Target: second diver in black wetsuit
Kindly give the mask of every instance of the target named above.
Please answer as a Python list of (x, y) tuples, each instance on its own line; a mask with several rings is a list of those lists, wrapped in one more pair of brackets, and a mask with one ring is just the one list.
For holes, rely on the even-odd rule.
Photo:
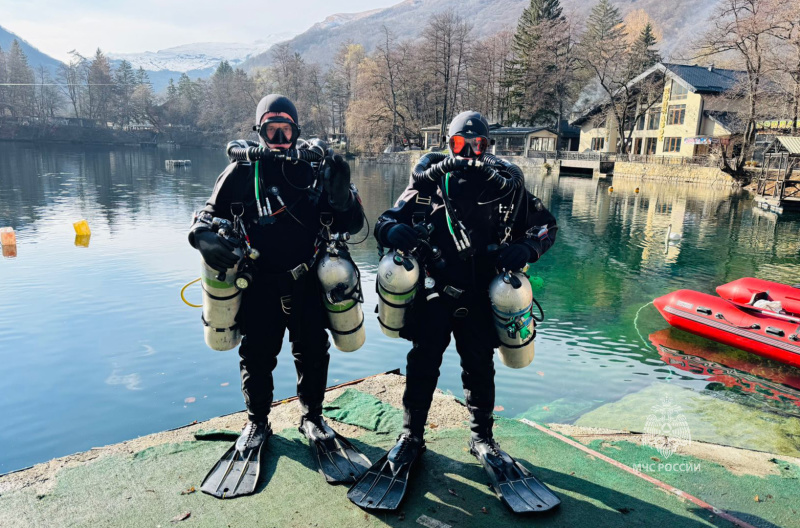
[[(478, 112), (465, 112), (455, 117), (449, 128), (450, 157), (435, 153), (424, 155), (415, 168), (411, 183), (393, 208), (380, 215), (374, 232), (379, 245), (408, 253), (421, 246), (420, 237), (426, 238), (430, 247), (439, 248), (435, 258), (419, 262), (426, 273), (420, 273), (419, 292), (409, 308), (400, 335), (414, 342), (407, 359), (403, 431), (396, 444), (347, 494), (351, 501), (366, 509), (396, 510), (404, 495), (411, 466), (425, 448), (423, 434), (445, 350), (453, 337), (461, 360), (463, 386), (470, 415), (470, 449), (488, 471), (497, 495), (515, 512), (540, 511), (556, 507), (560, 499), (497, 446), (492, 434), (495, 393), (493, 349), (500, 344), (492, 314), (488, 285), (502, 271), (516, 271), (538, 260), (555, 243), (557, 227), (555, 219), (536, 196), (524, 189), (522, 171), (511, 163), (487, 154), (489, 128), (485, 119)], [(494, 169), (478, 168), (482, 163)]]

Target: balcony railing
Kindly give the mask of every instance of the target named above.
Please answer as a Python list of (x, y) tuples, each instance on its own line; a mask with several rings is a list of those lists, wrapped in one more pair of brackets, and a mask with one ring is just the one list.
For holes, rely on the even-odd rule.
[[(687, 157), (683, 156), (622, 154), (598, 152), (552, 151), (528, 151), (528, 157), (536, 159), (557, 160), (571, 160), (605, 162), (627, 162), (666, 165), (688, 165), (708, 167), (720, 166), (721, 162), (719, 158), (708, 156), (697, 156)], [(520, 155), (519, 153), (509, 154), (504, 155)], [(498, 150), (498, 155), (502, 154)]]
[(616, 161), (617, 155), (613, 153), (591, 152), (559, 151), (528, 151), (528, 158), (535, 158), (569, 160), (593, 161), (604, 162), (611, 162)]

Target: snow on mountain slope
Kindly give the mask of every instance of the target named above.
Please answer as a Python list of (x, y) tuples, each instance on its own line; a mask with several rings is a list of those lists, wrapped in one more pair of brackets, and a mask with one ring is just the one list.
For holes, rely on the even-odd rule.
[(266, 51), (274, 44), (293, 37), (293, 33), (278, 33), (252, 43), (226, 43), (212, 42), (187, 44), (161, 50), (154, 52), (148, 51), (140, 53), (107, 53), (110, 59), (116, 61), (127, 60), (135, 69), (140, 67), (153, 72), (167, 70), (175, 72), (187, 72), (215, 67), (222, 61), (226, 60), (234, 67), (243, 62), (250, 57)]

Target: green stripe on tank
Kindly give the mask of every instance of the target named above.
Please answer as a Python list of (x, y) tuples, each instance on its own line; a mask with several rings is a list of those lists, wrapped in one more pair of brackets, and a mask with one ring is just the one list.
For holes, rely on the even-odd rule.
[(218, 289), (226, 289), (234, 287), (233, 285), (228, 283), (219, 281), (215, 279), (207, 277), (203, 277), (203, 282), (209, 286)]
[(325, 298), (325, 304), (327, 309), (332, 312), (343, 312), (348, 310), (352, 308), (357, 301), (351, 300), (350, 302), (342, 304), (331, 304)]
[(402, 294), (396, 294), (388, 291), (379, 284), (378, 285), (380, 292), (391, 298), (393, 300), (406, 300), (410, 299), (414, 297), (416, 293), (416, 287), (409, 292)]

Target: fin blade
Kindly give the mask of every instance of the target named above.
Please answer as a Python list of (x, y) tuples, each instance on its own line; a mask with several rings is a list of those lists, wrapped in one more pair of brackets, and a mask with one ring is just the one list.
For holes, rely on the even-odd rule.
[(368, 458), (356, 448), (346, 439), (337, 434), (333, 438), (323, 441), (314, 442), (316, 449), (316, 457), (319, 469), (327, 481), (332, 484), (343, 483), (353, 483), (366, 473), (372, 464)]
[(364, 474), (350, 489), (347, 495), (348, 499), (359, 507), (369, 510), (396, 510), (402, 501), (406, 492), (411, 465), (405, 466), (395, 476), (391, 472), (387, 459), (389, 454), (385, 455)]
[(260, 455), (263, 444), (242, 453), (237, 451), (234, 444), (215, 465), (207, 475), (201, 484), (200, 491), (221, 499), (229, 499), (254, 493), (258, 484), (260, 473)]

